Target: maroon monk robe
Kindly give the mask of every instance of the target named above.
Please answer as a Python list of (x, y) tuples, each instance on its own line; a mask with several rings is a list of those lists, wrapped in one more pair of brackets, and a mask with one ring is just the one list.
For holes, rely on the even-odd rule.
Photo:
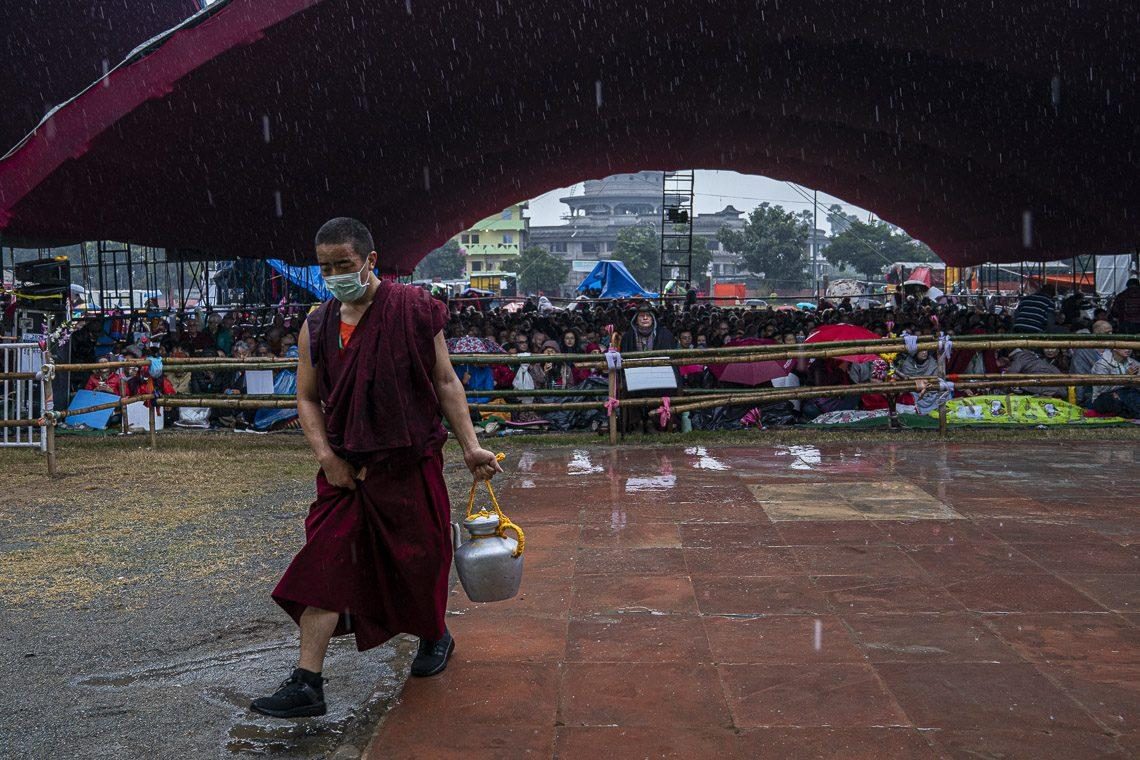
[(330, 300), (308, 316), (310, 351), (315, 367), (329, 441), (334, 452), (357, 468), (367, 466), (366, 479), (353, 491), (330, 486), (321, 470), (317, 475), (317, 495), (306, 520), (306, 542), (273, 592), (273, 597), (297, 622), (307, 606), (341, 613), (334, 636), (354, 633), (359, 651), (379, 645), (401, 632), (433, 640), (442, 638), (452, 550), (449, 525), (450, 509), (443, 473), (441, 450), (446, 437), (431, 376), (435, 361), (434, 337), (448, 321), (446, 308), (419, 288), (383, 282), (344, 349), (339, 346), (340, 303)]

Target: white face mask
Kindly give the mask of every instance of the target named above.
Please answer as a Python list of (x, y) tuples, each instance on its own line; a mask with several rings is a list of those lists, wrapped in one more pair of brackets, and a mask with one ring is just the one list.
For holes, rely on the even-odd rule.
[(359, 300), (367, 290), (368, 282), (367, 275), (361, 282), (361, 276), (370, 269), (366, 260), (359, 272), (340, 275), (321, 276), (325, 285), (335, 298), (343, 303), (350, 303)]

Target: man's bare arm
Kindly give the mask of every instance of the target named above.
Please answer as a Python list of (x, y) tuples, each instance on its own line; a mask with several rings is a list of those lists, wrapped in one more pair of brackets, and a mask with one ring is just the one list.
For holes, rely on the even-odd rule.
[(502, 471), (493, 453), (480, 447), (471, 420), (464, 388), (451, 364), (445, 339), (442, 332), (435, 336), (435, 365), (433, 370), (432, 381), (444, 415), (463, 449), (465, 463), (477, 479), (489, 479), (496, 473)]

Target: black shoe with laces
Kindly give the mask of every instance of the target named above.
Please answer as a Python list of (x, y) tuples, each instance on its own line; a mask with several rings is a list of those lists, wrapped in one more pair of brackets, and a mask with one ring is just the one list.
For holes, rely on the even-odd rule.
[(307, 717), (324, 715), (327, 711), (323, 695), (323, 687), (324, 679), (319, 675), (297, 668), (272, 696), (264, 697), (255, 700), (250, 704), (253, 711), (276, 718), (288, 718)]
[(411, 675), (417, 677), (425, 677), (437, 675), (446, 668), (448, 660), (455, 648), (455, 642), (449, 631), (445, 631), (444, 637), (436, 641), (429, 641), (421, 639), (418, 653), (411, 666)]

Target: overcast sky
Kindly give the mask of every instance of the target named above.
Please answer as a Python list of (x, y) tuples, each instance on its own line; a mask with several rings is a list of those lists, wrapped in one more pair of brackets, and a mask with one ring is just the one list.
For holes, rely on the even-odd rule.
[[(746, 213), (765, 201), (795, 211), (811, 209), (811, 188), (799, 188), (810, 197), (802, 197), (789, 183), (755, 175), (743, 175), (735, 172), (714, 170), (697, 170), (695, 181), (695, 204), (698, 213), (716, 212), (731, 204)], [(557, 200), (571, 194), (571, 188), (559, 188), (530, 201), (531, 224), (541, 226), (563, 224), (562, 215), (568, 212), (568, 207)], [(821, 210), (819, 228), (829, 230), (821, 212), (833, 203), (839, 203), (846, 211), (866, 220), (869, 211), (821, 192), (818, 197)], [(573, 188), (575, 196), (583, 192), (580, 184)]]

